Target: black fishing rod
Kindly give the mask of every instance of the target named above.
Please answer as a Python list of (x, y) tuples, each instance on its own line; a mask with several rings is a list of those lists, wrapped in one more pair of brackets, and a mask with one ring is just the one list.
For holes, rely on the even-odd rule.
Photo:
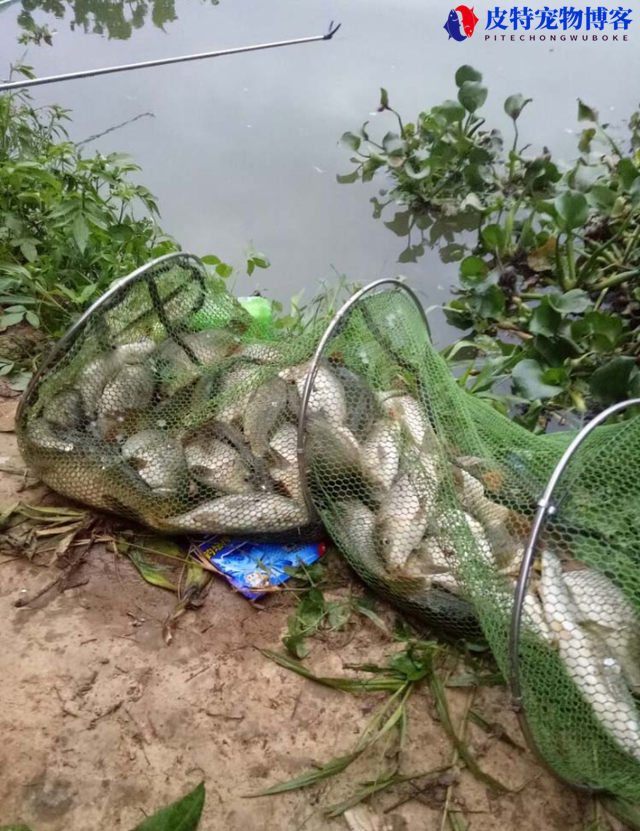
[(243, 53), (277, 48), (306, 43), (331, 40), (342, 24), (335, 24), (331, 21), (328, 32), (323, 35), (273, 42), (181, 56), (147, 61), (110, 67), (86, 70), (39, 78), (8, 82), (0, 84), (0, 92), (33, 87), (42, 85), (129, 71), (173, 64), (182, 63)]

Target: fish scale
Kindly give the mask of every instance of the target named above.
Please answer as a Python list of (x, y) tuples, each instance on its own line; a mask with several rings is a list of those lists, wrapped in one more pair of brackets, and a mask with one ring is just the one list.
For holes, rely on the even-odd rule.
[(620, 589), (603, 574), (592, 569), (565, 571), (563, 578), (580, 614), (577, 622), (584, 624), (594, 624), (597, 628), (595, 633), (600, 635), (620, 665), (624, 676), (631, 689), (635, 692), (640, 692), (640, 617)]

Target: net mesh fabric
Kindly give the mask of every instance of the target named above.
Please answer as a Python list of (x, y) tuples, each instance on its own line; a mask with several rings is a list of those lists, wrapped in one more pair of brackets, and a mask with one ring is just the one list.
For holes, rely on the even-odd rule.
[(283, 339), (250, 316), (196, 258), (182, 255), (155, 263), (120, 288), (89, 315), (70, 343), (65, 344), (30, 391), (18, 425), (20, 448), (28, 464), (47, 485), (70, 498), (132, 518), (160, 531), (202, 533), (292, 534), (296, 538), (310, 523), (298, 477), (295, 437), (299, 401), (298, 384), (280, 378), (281, 371), (308, 358), (319, 337), (313, 332), (294, 338)]
[[(353, 569), (371, 587), (441, 631), (487, 640), (505, 677), (509, 671), (509, 632), (516, 579), (538, 500), (573, 435), (535, 436), (463, 390), (432, 345), (420, 310), (401, 287), (363, 295), (340, 319), (321, 352), (304, 416), (304, 478), (300, 477), (296, 447), (302, 393), (322, 331), (314, 325), (298, 336), (280, 336), (256, 322), (196, 259), (185, 255), (150, 266), (91, 313), (72, 339), (62, 346), (29, 392), (18, 423), (19, 444), (28, 464), (46, 484), (67, 496), (168, 532), (299, 536), (316, 527), (316, 513)], [(634, 694), (640, 691), (639, 465), (640, 419), (636, 418), (595, 430), (572, 460), (556, 491), (557, 510), (546, 525), (524, 604), (519, 652), (524, 711), (534, 742), (548, 765), (567, 780), (640, 800), (640, 727)]]
[[(399, 288), (363, 296), (341, 321), (324, 349), (319, 371), (354, 378), (334, 394), (330, 431), (311, 407), (306, 427), (308, 478), (313, 502), (329, 532), (362, 579), (436, 627), (474, 637), (476, 619), (505, 677), (509, 674), (509, 636), (515, 585), (538, 501), (573, 434), (535, 436), (461, 388), (430, 341), (422, 316), (410, 296)], [(640, 692), (640, 573), (638, 546), (640, 523), (638, 518), (640, 421), (637, 417), (618, 425), (597, 428), (574, 458), (560, 484), (557, 510), (547, 524), (525, 599), (519, 653), (524, 710), (534, 742), (550, 768), (573, 783), (606, 790), (635, 801), (640, 798), (640, 725), (633, 693)]]

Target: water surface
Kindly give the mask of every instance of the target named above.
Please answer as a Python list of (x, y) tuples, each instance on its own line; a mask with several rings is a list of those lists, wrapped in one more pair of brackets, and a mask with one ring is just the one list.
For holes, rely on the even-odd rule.
[[(635, 80), (639, 77), (640, 57), (632, 24), (628, 42), (519, 43), (484, 41), (485, 8), (474, 9), (481, 20), (472, 38), (460, 43), (448, 39), (443, 27), (450, 8), (432, 0), (268, 0), (188, 0), (115, 3), (108, 0), (24, 0), (0, 7), (0, 74), (7, 76), (9, 64), (26, 50), (17, 43), (25, 8), (33, 9), (33, 19), (56, 30), (52, 46), (28, 46), (26, 60), (41, 75), (322, 33), (333, 18), (343, 25), (333, 41), (49, 86), (33, 92), (37, 103), (57, 102), (75, 111), (71, 137), (80, 140), (147, 111), (154, 114), (94, 143), (101, 151), (129, 151), (143, 168), (142, 181), (159, 196), (163, 225), (187, 250), (198, 254), (215, 253), (238, 264), (249, 246), (268, 253), (273, 268), (239, 279), (238, 290), (245, 294), (257, 288), (283, 300), (304, 287), (309, 298), (321, 279), (334, 280), (336, 271), (361, 282), (404, 273), (429, 305), (443, 302), (456, 279), (457, 265), (442, 263), (437, 250), (428, 251), (414, 263), (397, 261), (407, 242), (373, 218), (371, 200), (385, 184), (382, 178), (367, 186), (336, 184), (336, 174), (350, 172), (349, 153), (337, 144), (340, 135), (370, 118), (374, 132), (395, 128), (392, 116), (376, 113), (380, 85), (388, 88), (393, 105), (410, 120), (420, 111), (456, 94), (452, 75), (461, 63), (471, 63), (483, 72), (490, 92), (484, 115), (508, 134), (510, 126), (501, 109), (505, 96), (519, 91), (535, 99), (521, 117), (521, 136), (537, 148), (547, 145), (557, 154), (571, 158), (576, 141), (576, 98), (581, 96), (610, 120), (620, 122), (638, 104)], [(395, 212), (388, 208), (384, 218), (392, 220)]]

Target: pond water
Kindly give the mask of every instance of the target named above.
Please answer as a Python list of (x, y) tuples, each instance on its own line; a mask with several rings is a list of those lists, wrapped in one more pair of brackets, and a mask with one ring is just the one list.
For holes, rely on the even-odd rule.
[[(27, 8), (36, 22), (56, 31), (52, 45), (28, 46), (25, 60), (41, 75), (324, 33), (331, 19), (342, 23), (341, 31), (330, 41), (50, 86), (34, 91), (36, 103), (59, 103), (74, 111), (71, 136), (78, 141), (145, 112), (154, 113), (94, 143), (105, 152), (130, 152), (143, 169), (142, 180), (159, 197), (163, 225), (189, 252), (214, 253), (238, 265), (249, 246), (268, 254), (273, 267), (238, 279), (239, 293), (262, 289), (266, 295), (284, 300), (304, 287), (308, 299), (322, 279), (333, 281), (337, 271), (358, 282), (405, 274), (428, 305), (442, 303), (456, 279), (457, 265), (442, 263), (438, 250), (428, 250), (414, 262), (397, 262), (408, 242), (373, 216), (371, 200), (385, 184), (382, 177), (369, 185), (339, 185), (335, 174), (350, 172), (349, 151), (337, 144), (341, 134), (369, 119), (380, 135), (395, 126), (390, 114), (376, 114), (380, 85), (388, 88), (392, 105), (409, 120), (422, 110), (455, 95), (454, 70), (464, 62), (481, 69), (490, 94), (484, 112), (488, 122), (511, 134), (501, 105), (508, 95), (519, 91), (535, 99), (520, 118), (520, 136), (537, 148), (546, 145), (562, 157), (572, 157), (577, 138), (576, 99), (579, 95), (600, 111), (604, 120), (621, 123), (638, 103), (635, 79), (639, 77), (640, 61), (632, 25), (627, 42), (518, 42), (485, 40), (486, 7), (474, 9), (480, 18), (474, 37), (462, 42), (449, 40), (443, 28), (450, 8), (432, 0), (268, 0), (175, 0), (112, 2), (108, 0), (20, 0), (0, 6), (0, 75), (7, 76), (9, 64), (26, 51), (17, 41)], [(435, 331), (440, 342), (448, 336), (441, 320)], [(392, 220), (395, 212), (390, 205), (382, 218)]]

